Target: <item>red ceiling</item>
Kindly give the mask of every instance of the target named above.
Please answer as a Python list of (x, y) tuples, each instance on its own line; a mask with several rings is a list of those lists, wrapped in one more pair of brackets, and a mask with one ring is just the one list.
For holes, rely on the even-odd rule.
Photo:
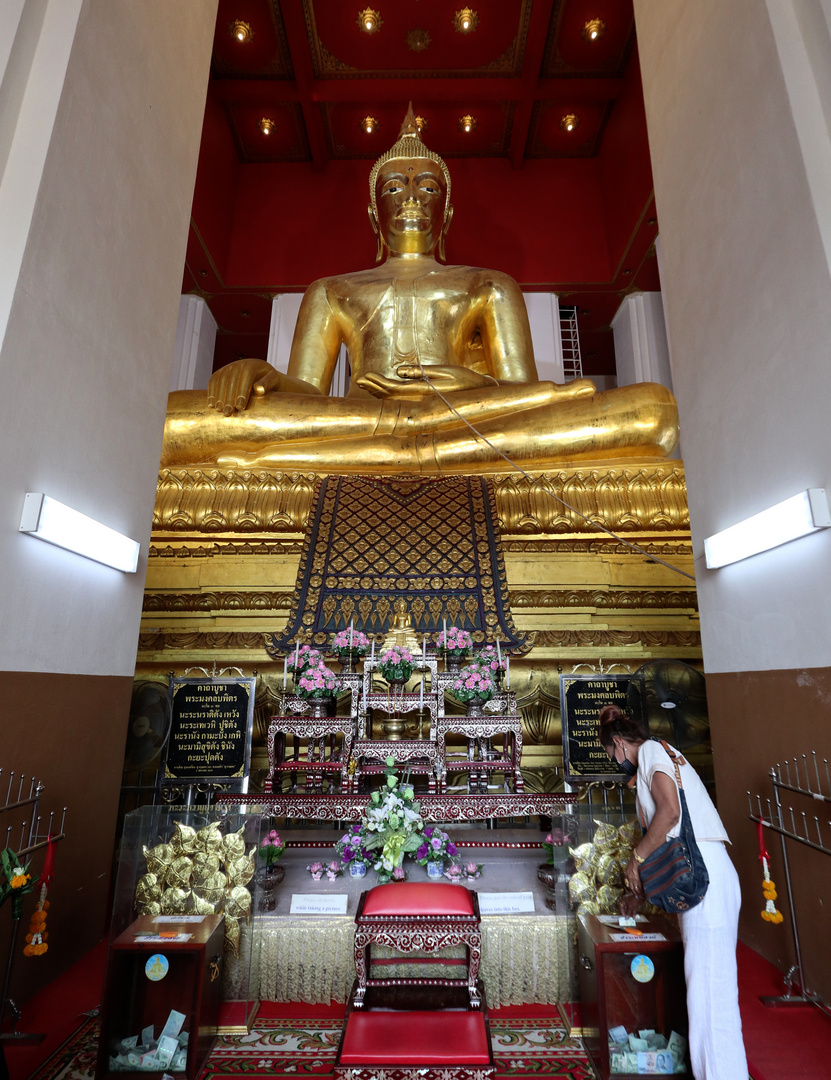
[[(241, 355), (265, 356), (272, 294), (303, 289), (317, 277), (370, 266), (376, 249), (365, 215), (369, 163), (394, 143), (409, 100), (426, 120), (423, 141), (449, 161), (456, 214), (448, 242), (448, 259), (511, 272), (525, 289), (558, 291), (564, 303), (578, 305), (585, 371), (601, 375), (615, 371), (610, 320), (629, 289), (658, 289), (654, 242), (657, 231), (631, 0), (348, 0), (220, 0), (183, 290), (204, 294), (219, 325), (216, 367)], [(466, 3), (478, 16), (474, 31), (463, 35), (454, 28), (454, 16)], [(382, 22), (373, 34), (364, 33), (357, 16), (365, 7), (377, 11)], [(229, 31), (237, 18), (252, 27), (251, 40), (241, 45)], [(595, 17), (606, 24), (598, 41), (587, 41), (582, 28)], [(467, 113), (477, 118), (474, 132), (460, 131), (459, 118)], [(578, 118), (573, 131), (564, 131), (560, 121), (568, 113)], [(370, 114), (379, 124), (369, 136), (360, 121)], [(258, 126), (264, 116), (275, 123), (267, 137)]]

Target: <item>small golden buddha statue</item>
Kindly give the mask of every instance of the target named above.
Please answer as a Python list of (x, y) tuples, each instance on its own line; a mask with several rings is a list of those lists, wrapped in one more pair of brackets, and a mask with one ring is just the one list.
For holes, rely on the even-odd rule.
[(388, 649), (396, 646), (406, 648), (416, 657), (420, 655), (421, 647), (415, 634), (408, 608), (407, 603), (403, 598), (398, 598), (392, 607), (395, 613), (391, 626), (384, 639), (383, 649)]
[[(319, 280), (310, 285), (301, 304), (286, 375), (258, 359), (244, 359), (226, 365), (211, 377), (206, 400), (204, 391), (179, 391), (170, 396), (162, 456), (162, 466), (210, 465), (349, 473), (411, 473), (432, 474), (506, 471), (508, 457), (527, 469), (598, 460), (652, 460), (667, 457), (677, 442), (677, 411), (673, 395), (661, 385), (644, 383), (597, 394), (593, 382), (583, 378), (564, 385), (538, 380), (526, 308), (517, 282), (499, 271), (439, 263), (453, 212), (449, 170), (442, 159), (423, 145), (410, 107), (397, 143), (370, 170), (368, 217), (378, 240), (378, 267)], [(327, 397), (341, 345), (346, 344), (351, 367), (351, 385), (345, 398)]]

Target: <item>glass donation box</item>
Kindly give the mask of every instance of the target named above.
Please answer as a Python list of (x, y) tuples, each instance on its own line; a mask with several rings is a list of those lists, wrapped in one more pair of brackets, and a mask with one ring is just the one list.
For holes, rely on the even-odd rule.
[(220, 1015), (224, 937), (224, 915), (174, 917), (163, 921), (147, 915), (139, 918), (111, 943), (102, 1011), (97, 1080), (111, 1077), (179, 1075), (185, 1080), (197, 1080), (215, 1041)]
[(603, 1080), (642, 1075), (674, 1075), (692, 1078), (687, 1051), (688, 1027), (681, 933), (673, 923), (661, 916), (639, 917), (635, 928), (620, 927), (618, 917), (581, 914), (578, 918), (578, 974), (584, 1045), (596, 1074)]

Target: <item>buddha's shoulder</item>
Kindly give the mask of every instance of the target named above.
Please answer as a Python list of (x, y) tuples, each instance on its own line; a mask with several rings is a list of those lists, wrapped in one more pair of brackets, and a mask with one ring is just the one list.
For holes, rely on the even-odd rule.
[(385, 264), (363, 270), (318, 279), (309, 286), (307, 292), (314, 292), (339, 295), (347, 294), (357, 286), (387, 286), (397, 279), (406, 280), (417, 276), (422, 281), (425, 277), (441, 280), (463, 280), (468, 283), (486, 286), (490, 284), (500, 288), (507, 287), (518, 287), (516, 281), (508, 274), (498, 270), (460, 264), (435, 264), (420, 273), (397, 272)]

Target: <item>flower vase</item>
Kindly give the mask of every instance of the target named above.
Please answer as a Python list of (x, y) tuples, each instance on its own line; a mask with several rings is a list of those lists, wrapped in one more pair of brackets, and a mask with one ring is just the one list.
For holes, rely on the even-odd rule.
[(472, 697), (466, 704), (466, 713), (468, 717), (483, 717), (483, 707), (488, 699), (481, 697)]
[(426, 863), (427, 875), (428, 877), (436, 879), (442, 878), (444, 873), (444, 864), (443, 860), (439, 860), (435, 861), (430, 861)]
[(257, 912), (264, 913), (274, 911), (277, 905), (276, 892), (285, 875), (285, 869), (277, 863), (269, 867), (262, 867), (255, 872), (255, 882), (258, 894)]
[(445, 656), (445, 670), (450, 673), (457, 674), (460, 672), (463, 658), (463, 655), (455, 652), (448, 652)]
[(316, 719), (325, 719), (329, 713), (329, 707), (333, 700), (330, 696), (323, 698), (314, 698), (310, 700), (311, 714)]
[(367, 868), (365, 864), (361, 862), (353, 861), (349, 865), (349, 871), (351, 876), (357, 878), (362, 878), (366, 876)]
[(360, 650), (354, 649), (346, 649), (338, 652), (338, 659), (340, 663), (342, 673), (355, 673), (357, 662), (363, 654)]

